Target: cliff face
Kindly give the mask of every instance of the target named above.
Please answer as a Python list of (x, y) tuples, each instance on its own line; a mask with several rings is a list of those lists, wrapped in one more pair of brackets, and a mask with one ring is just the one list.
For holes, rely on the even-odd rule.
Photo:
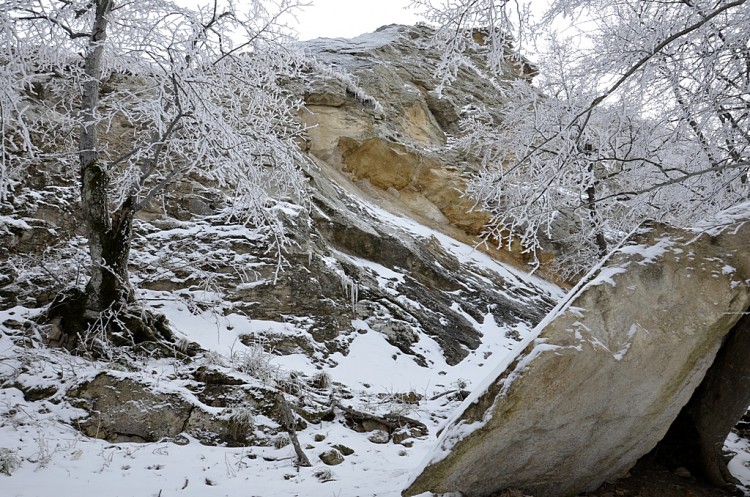
[[(305, 49), (324, 66), (350, 73), (358, 85), (357, 96), (339, 79), (312, 72), (307, 80), (290, 84), (306, 103), (299, 116), (308, 127), (306, 149), (314, 165), (309, 168), (311, 206), (288, 206), (283, 215), (292, 243), (284, 249), (281, 266), (270, 248), (273, 240), (248, 234), (219, 215), (230, 205), (222, 192), (196, 177), (182, 181), (162, 200), (141, 211), (134, 246), (132, 274), (145, 299), (167, 299), (178, 294), (200, 302), (199, 291), (224, 295), (221, 313), (241, 312), (253, 319), (290, 324), (296, 337), (293, 342), (318, 359), (348, 350), (354, 322), (380, 333), (401, 353), (412, 356), (421, 367), (430, 365), (417, 345), (425, 335), (437, 341), (448, 364), (455, 365), (482, 344), (482, 325), (490, 319), (504, 329), (510, 340), (518, 338), (516, 329), (535, 324), (551, 306), (550, 286), (503, 264), (503, 259), (518, 264), (510, 254), (494, 253), (495, 259), (473, 249), (487, 216), (461, 195), (467, 175), (477, 166), (471, 158), (442, 148), (457, 131), (458, 118), (469, 108), (496, 106), (500, 101), (498, 87), (478, 70), (465, 72), (456, 84), (438, 96), (433, 75), (438, 55), (427, 47), (429, 28), (390, 26), (352, 40), (313, 40)], [(35, 171), (24, 188), (18, 188), (13, 211), (1, 228), (8, 251), (2, 293), (7, 302), (44, 306), (65, 281), (72, 265), (59, 262), (62, 258), (81, 257), (75, 217), (77, 191), (73, 174), (52, 169)], [(27, 254), (26, 261), (46, 257), (46, 266), (21, 271), (13, 261)], [(262, 338), (279, 350), (293, 349), (288, 338), (266, 333)], [(55, 282), (48, 276), (56, 267), (61, 273)], [(508, 78), (515, 75), (509, 64)]]
[[(380, 105), (365, 105), (348, 95), (344, 86), (324, 82), (313, 78), (305, 89), (306, 112), (302, 114), (303, 121), (310, 126), (310, 152), (317, 158), (348, 173), (350, 179), (368, 194), (379, 197), (393, 208), (404, 210), (410, 215), (429, 225), (458, 237), (479, 234), (488, 218), (485, 213), (473, 210), (473, 202), (461, 196), (467, 174), (474, 172), (478, 164), (471, 158), (442, 148), (459, 133), (458, 122), (465, 113), (477, 108), (495, 109), (501, 102), (499, 84), (481, 72), (481, 61), (477, 59), (476, 70), (464, 69), (455, 83), (438, 93), (439, 82), (434, 76), (440, 55), (429, 47), (430, 28), (421, 27), (387, 26), (377, 32), (349, 40), (313, 40), (306, 47), (315, 58), (351, 74), (363, 91)], [(517, 77), (513, 66), (509, 64), (507, 78)]]
[[(233, 212), (229, 195), (204, 178), (187, 177), (140, 212), (134, 224), (130, 271), (140, 305), (167, 318), (176, 340), (174, 358), (160, 358), (147, 348), (117, 348), (93, 330), (81, 330), (79, 343), (99, 350), (99, 360), (77, 358), (56, 347), (63, 338), (55, 324), (40, 326), (40, 315), (65, 286), (86, 284), (86, 244), (78, 223), (78, 174), (51, 161), (32, 171), (0, 211), (0, 461), (11, 461), (0, 472), (16, 472), (9, 491), (15, 495), (44, 495), (36, 486), (40, 471), (72, 468), (88, 475), (85, 484), (109, 485), (109, 478), (127, 477), (141, 486), (130, 493), (150, 495), (163, 486), (214, 496), (213, 485), (220, 480), (223, 494), (246, 494), (250, 478), (253, 495), (296, 495), (303, 483), (306, 495), (398, 495), (406, 484), (407, 470), (421, 459), (439, 426), (472, 386), (540, 321), (562, 292), (558, 287), (518, 269), (519, 263), (507, 254), (489, 255), (475, 247), (486, 216), (460, 195), (466, 177), (476, 166), (470, 157), (439, 148), (452, 140), (461, 113), (475, 106), (496, 106), (500, 98), (495, 86), (479, 72), (468, 72), (440, 98), (432, 75), (438, 55), (426, 49), (427, 29), (395, 26), (352, 40), (316, 40), (306, 48), (321, 62), (307, 80), (288, 83), (306, 103), (299, 116), (307, 125), (307, 200), (279, 202), (274, 208), (287, 235), (282, 251), (274, 234), (247, 227)], [(311, 459), (315, 470), (297, 469), (286, 445), (291, 441)], [(79, 480), (52, 477), (61, 496), (82, 494)], [(82, 448), (36, 454), (33, 447), (65, 446), (72, 432)], [(358, 85), (323, 75), (326, 65), (353, 73)], [(87, 454), (107, 453), (102, 472)], [(152, 444), (120, 453), (120, 442)], [(181, 460), (165, 466), (160, 457), (168, 452)], [(127, 133), (104, 136), (114, 147)], [(227, 467), (220, 475), (194, 476)], [(118, 461), (121, 453), (137, 461)]]

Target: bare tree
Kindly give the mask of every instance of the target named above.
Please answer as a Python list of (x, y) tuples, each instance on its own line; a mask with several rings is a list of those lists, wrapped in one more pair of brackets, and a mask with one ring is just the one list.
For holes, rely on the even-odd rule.
[(91, 259), (90, 274), (84, 293), (63, 303), (68, 315), (79, 314), (67, 324), (77, 327), (101, 320), (102, 313), (125, 313), (133, 301), (133, 290), (127, 273), (134, 215), (179, 178), (195, 174), (235, 193), (235, 211), (253, 226), (267, 226), (284, 236), (270, 208), (279, 199), (304, 195), (304, 177), (300, 167), (306, 163), (295, 142), (301, 131), (295, 115), (300, 103), (281, 87), (281, 79), (299, 74), (301, 58), (289, 46), (280, 18), (300, 5), (296, 0), (279, 0), (271, 12), (261, 0), (245, 2), (247, 12), (241, 12), (233, 1), (215, 1), (194, 11), (167, 0), (8, 0), (0, 2), (0, 93), (0, 117), (3, 130), (0, 193), (4, 199), (22, 170), (50, 157), (72, 168), (78, 166), (81, 189), (81, 215)]
[[(558, 0), (542, 15), (540, 23), (530, 24), (528, 8), (506, 0), (457, 0), (448, 2), (414, 1), (440, 26), (436, 40), (445, 49), (441, 69), (447, 82), (466, 61), (465, 48), (484, 51), (491, 69), (521, 58), (506, 38), (513, 33), (519, 49), (536, 47), (539, 75), (534, 81), (524, 80), (511, 83), (505, 108), (481, 110), (464, 122), (465, 137), (457, 143), (475, 150), (483, 159), (483, 168), (470, 185), (469, 194), (495, 216), (488, 234), (503, 243), (518, 236), (528, 251), (536, 251), (542, 234), (566, 243), (579, 255), (564, 265), (570, 273), (580, 273), (644, 218), (654, 218), (683, 226), (748, 198), (750, 158), (750, 98), (747, 90), (750, 79), (750, 10), (744, 1), (656, 1), (628, 0), (621, 2)], [(472, 44), (476, 30), (493, 33), (482, 48)], [(573, 226), (560, 233), (561, 218)]]

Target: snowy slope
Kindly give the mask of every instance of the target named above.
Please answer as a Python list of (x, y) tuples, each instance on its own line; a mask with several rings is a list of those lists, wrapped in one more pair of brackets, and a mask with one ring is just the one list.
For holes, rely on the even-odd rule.
[[(371, 443), (365, 434), (353, 432), (337, 418), (300, 432), (300, 442), (313, 462), (313, 468), (295, 468), (292, 447), (208, 447), (189, 437), (185, 445), (166, 440), (155, 443), (111, 443), (86, 437), (75, 429), (75, 420), (86, 413), (72, 406), (62, 392), (106, 369), (118, 370), (116, 362), (92, 362), (41, 346), (39, 336), (29, 338), (23, 327), (38, 311), (17, 306), (0, 312), (0, 371), (3, 387), (0, 391), (0, 446), (9, 476), (1, 476), (5, 496), (70, 496), (98, 492), (115, 496), (220, 495), (302, 495), (309, 496), (356, 495), (396, 496), (433, 443), (437, 431), (461, 400), (455, 390), (468, 390), (511, 350), (517, 341), (507, 336), (527, 336), (531, 326), (524, 323), (498, 324), (489, 311), (481, 322), (467, 316), (482, 337), (481, 345), (456, 366), (447, 365), (438, 344), (428, 336), (421, 336), (415, 348), (426, 358), (431, 367), (423, 367), (401, 352), (361, 319), (352, 319), (353, 337), (346, 354), (334, 352), (322, 370), (349, 392), (348, 406), (373, 412), (400, 412), (427, 424), (430, 435), (414, 441), (414, 446)], [(234, 313), (219, 317), (214, 312), (190, 313), (182, 302), (157, 300), (157, 291), (145, 293), (160, 304), (159, 311), (165, 313), (178, 334), (188, 341), (198, 342), (207, 352), (190, 364), (166, 359), (148, 362), (141, 369), (126, 373), (161, 390), (177, 391), (191, 397), (182, 379), (187, 371), (211, 360), (232, 364), (232, 357), (252, 352), (252, 347), (242, 344), (238, 335), (271, 330), (281, 334), (304, 332), (287, 323), (251, 319)], [(493, 260), (471, 247), (414, 222), (359, 201), (394, 229), (423, 239), (436, 238), (442, 247), (481, 278), (487, 273), (501, 276), (513, 286), (532, 287), (560, 298), (560, 289)], [(266, 355), (277, 379), (295, 370), (311, 377), (321, 371), (305, 354)], [(408, 275), (346, 254), (337, 255), (373, 274), (384, 287)], [(316, 457), (332, 444), (344, 444), (355, 451), (340, 466), (328, 467)], [(53, 386), (59, 392), (43, 400), (26, 400), (16, 384), (28, 392)], [(415, 405), (402, 401), (400, 394), (416, 393), (424, 399)], [(325, 439), (316, 443), (315, 435), (325, 435)], [(518, 299), (511, 291), (507, 297)]]

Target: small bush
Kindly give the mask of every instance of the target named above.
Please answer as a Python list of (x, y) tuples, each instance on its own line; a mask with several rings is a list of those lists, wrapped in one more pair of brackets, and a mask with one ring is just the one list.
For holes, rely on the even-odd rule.
[(276, 449), (280, 449), (286, 447), (291, 443), (290, 439), (288, 435), (284, 433), (280, 433), (273, 439), (273, 444)]
[(275, 375), (276, 369), (271, 363), (272, 355), (264, 350), (263, 345), (259, 342), (254, 342), (244, 351), (232, 354), (231, 362), (234, 368), (239, 371), (247, 374), (265, 383), (270, 382)]
[(330, 375), (326, 372), (323, 371), (316, 373), (313, 377), (311, 381), (313, 387), (319, 389), (326, 389), (331, 387), (332, 381)]
[(215, 351), (206, 351), (203, 356), (203, 363), (207, 366), (217, 366), (222, 367), (226, 366), (224, 358), (221, 354)]
[(335, 479), (333, 472), (327, 468), (318, 468), (312, 474), (322, 482), (334, 481)]
[(0, 473), (10, 476), (14, 471), (20, 467), (21, 461), (15, 452), (9, 449), (4, 448), (0, 448)]

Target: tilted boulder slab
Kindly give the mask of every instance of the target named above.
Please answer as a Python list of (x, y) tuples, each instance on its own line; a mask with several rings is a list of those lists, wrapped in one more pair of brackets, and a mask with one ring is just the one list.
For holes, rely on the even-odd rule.
[(682, 230), (659, 225), (646, 226), (633, 235), (599, 268), (594, 270), (537, 328), (536, 337), (523, 344), (521, 353), (498, 368), (465, 403), (441, 435), (437, 448), (403, 495), (458, 492), (467, 497), (487, 496), (503, 489), (518, 489), (538, 497), (565, 496), (595, 489), (604, 482), (624, 475), (640, 457), (649, 452), (661, 439), (705, 375), (724, 339), (750, 305), (750, 225), (747, 204), (701, 230)]

